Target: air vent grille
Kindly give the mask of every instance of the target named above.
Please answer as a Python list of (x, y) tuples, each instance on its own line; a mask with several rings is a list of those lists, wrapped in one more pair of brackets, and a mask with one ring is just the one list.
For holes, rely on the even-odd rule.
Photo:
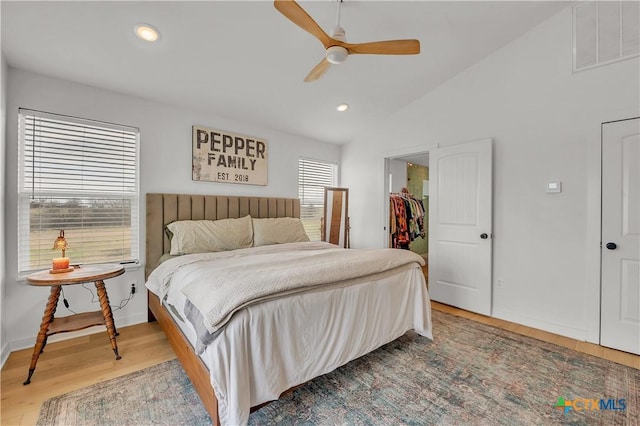
[(640, 55), (640, 2), (634, 1), (590, 1), (576, 4), (573, 9), (574, 29), (574, 71), (579, 71)]

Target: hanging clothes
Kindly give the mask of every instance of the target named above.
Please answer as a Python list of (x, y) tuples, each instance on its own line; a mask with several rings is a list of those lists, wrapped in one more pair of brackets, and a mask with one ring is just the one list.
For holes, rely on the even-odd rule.
[(409, 249), (409, 243), (418, 237), (425, 237), (424, 223), (425, 209), (422, 201), (415, 198), (407, 192), (396, 193), (390, 193), (390, 246), (394, 248)]

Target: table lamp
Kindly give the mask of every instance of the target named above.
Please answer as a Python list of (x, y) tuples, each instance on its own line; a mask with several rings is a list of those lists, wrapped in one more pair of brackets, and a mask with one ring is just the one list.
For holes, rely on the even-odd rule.
[(62, 273), (71, 271), (74, 268), (69, 267), (69, 258), (65, 256), (65, 251), (68, 247), (68, 244), (64, 236), (64, 230), (60, 230), (60, 234), (56, 239), (53, 246), (53, 249), (58, 250), (62, 250), (62, 257), (53, 259), (52, 269), (48, 272), (53, 273)]

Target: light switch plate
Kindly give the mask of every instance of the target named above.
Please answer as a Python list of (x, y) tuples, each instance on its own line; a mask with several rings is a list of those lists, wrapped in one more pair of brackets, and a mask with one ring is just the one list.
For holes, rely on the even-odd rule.
[(546, 189), (545, 193), (558, 193), (562, 192), (562, 182), (560, 181), (551, 181), (547, 183)]

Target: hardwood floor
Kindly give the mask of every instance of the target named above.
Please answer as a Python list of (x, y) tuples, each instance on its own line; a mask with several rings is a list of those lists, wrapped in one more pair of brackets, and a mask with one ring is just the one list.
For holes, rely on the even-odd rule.
[(586, 342), (579, 341), (537, 329), (482, 315), (463, 310), (436, 302), (432, 302), (433, 309), (452, 314), (516, 333), (559, 345), (574, 350), (635, 368), (640, 370), (640, 356), (612, 349)]
[(132, 372), (175, 358), (174, 353), (157, 323), (146, 323), (119, 329), (118, 346), (122, 359), (116, 361), (105, 328), (96, 328), (97, 333), (64, 341), (47, 344), (39, 359), (31, 384), (26, 386), (22, 384), (26, 378), (33, 350), (29, 349), (13, 352), (9, 357), (1, 372), (1, 400), (0, 419), (2, 425), (35, 425), (42, 403), (49, 398)]
[[(101, 330), (95, 334), (48, 344), (38, 363), (30, 385), (23, 387), (32, 353), (32, 349), (17, 351), (11, 354), (1, 373), (1, 402), (0, 419), (2, 425), (32, 425), (36, 423), (41, 405), (46, 400), (54, 396), (78, 389), (154, 365), (175, 358), (175, 355), (157, 323), (151, 323), (119, 328), (118, 347), (123, 359), (116, 361), (105, 332)], [(433, 302), (433, 309), (449, 313), (563, 346), (632, 367), (640, 369), (640, 356), (634, 355), (571, 339), (505, 321), (476, 314)]]

